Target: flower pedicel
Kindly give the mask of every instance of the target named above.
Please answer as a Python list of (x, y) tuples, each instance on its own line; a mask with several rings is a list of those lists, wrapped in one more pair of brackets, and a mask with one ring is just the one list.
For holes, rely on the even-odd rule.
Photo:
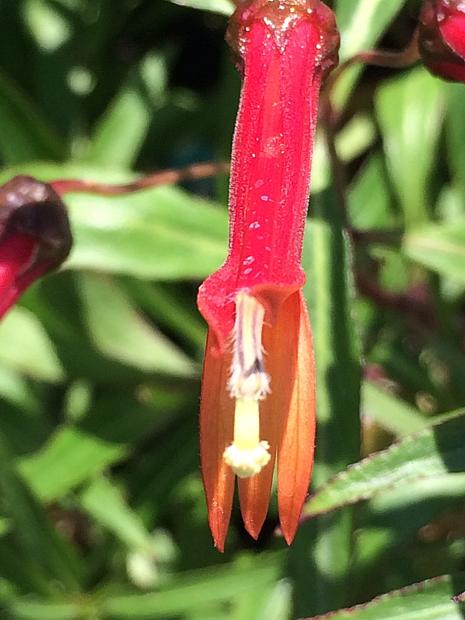
[(198, 305), (209, 326), (204, 365), (200, 413), (202, 474), (207, 500), (210, 526), (217, 549), (223, 550), (230, 518), (236, 475), (238, 480), (241, 511), (246, 529), (254, 538), (258, 536), (267, 513), (275, 463), (278, 474), (278, 500), (281, 529), (288, 544), (293, 540), (307, 491), (312, 467), (315, 431), (315, 377), (311, 329), (302, 290), (305, 278), (301, 265), (302, 244), (308, 202), (313, 141), (321, 82), (329, 70), (336, 64), (339, 38), (333, 13), (321, 0), (246, 0), (239, 3), (228, 30), (227, 39), (236, 55), (244, 78), (232, 152), (230, 199), (230, 237), (228, 257), (222, 267), (205, 281), (199, 290)]

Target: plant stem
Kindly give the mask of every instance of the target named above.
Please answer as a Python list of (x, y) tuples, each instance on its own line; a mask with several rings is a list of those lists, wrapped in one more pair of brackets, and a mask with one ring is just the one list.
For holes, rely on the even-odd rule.
[(229, 171), (229, 162), (207, 162), (195, 164), (179, 169), (169, 169), (150, 174), (130, 183), (120, 184), (109, 184), (83, 180), (81, 179), (63, 179), (55, 180), (50, 183), (56, 192), (61, 195), (67, 193), (86, 193), (110, 196), (116, 196), (136, 192), (155, 187), (189, 181), (202, 179), (221, 174), (227, 174)]

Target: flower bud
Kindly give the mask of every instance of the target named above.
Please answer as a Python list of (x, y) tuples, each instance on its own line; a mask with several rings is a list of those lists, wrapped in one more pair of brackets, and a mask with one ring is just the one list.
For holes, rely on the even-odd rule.
[(459, 82), (465, 82), (465, 0), (426, 0), (420, 13), (419, 46), (420, 53), (427, 68), (434, 74), (444, 79)]
[(51, 186), (28, 176), (16, 176), (0, 188), (0, 319), (26, 289), (37, 279), (63, 262), (71, 250), (72, 240), (66, 209), (59, 196)]

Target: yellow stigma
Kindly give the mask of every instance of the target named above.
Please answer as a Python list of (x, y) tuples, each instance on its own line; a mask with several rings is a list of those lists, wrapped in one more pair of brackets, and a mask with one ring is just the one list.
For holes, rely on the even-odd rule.
[(268, 441), (260, 441), (259, 401), (265, 399), (270, 390), (270, 381), (263, 364), (262, 332), (265, 312), (263, 307), (253, 296), (241, 291), (236, 298), (236, 317), (234, 329), (234, 346), (230, 377), (228, 387), (231, 397), (235, 398), (234, 437), (233, 443), (225, 450), (223, 458), (238, 477), (245, 478), (258, 474), (268, 463), (270, 458)]

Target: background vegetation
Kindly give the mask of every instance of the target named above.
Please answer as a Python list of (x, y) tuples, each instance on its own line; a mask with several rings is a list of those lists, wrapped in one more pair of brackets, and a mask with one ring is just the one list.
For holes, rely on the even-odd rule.
[[(339, 82), (332, 101), (341, 118), (334, 129), (338, 159), (334, 177), (321, 133), (317, 139), (305, 260), (317, 358), (319, 432), (316, 470), (305, 523), (290, 550), (274, 533), (277, 512), (274, 506), (258, 543), (247, 538), (236, 510), (225, 556), (213, 550), (199, 474), (197, 415), (200, 371), (205, 328), (195, 309), (196, 287), (223, 260), (227, 241), (227, 179), (223, 176), (178, 187), (167, 186), (120, 198), (70, 196), (68, 200), (76, 245), (63, 270), (34, 286), (0, 326), (0, 617), (15, 620), (179, 619), (192, 620), (281, 620), (319, 614), (392, 593), (348, 613), (341, 611), (330, 618), (446, 620), (465, 617), (452, 595), (465, 590), (465, 357), (465, 86), (442, 83), (419, 66), (400, 71), (353, 67)], [(23, 171), (44, 180), (74, 176), (111, 182), (129, 179), (144, 171), (228, 158), (240, 83), (223, 40), (230, 2), (220, 0), (0, 0), (0, 139), (1, 181)], [(403, 0), (335, 0), (345, 58), (376, 45), (398, 50), (409, 43), (420, 3)]]

